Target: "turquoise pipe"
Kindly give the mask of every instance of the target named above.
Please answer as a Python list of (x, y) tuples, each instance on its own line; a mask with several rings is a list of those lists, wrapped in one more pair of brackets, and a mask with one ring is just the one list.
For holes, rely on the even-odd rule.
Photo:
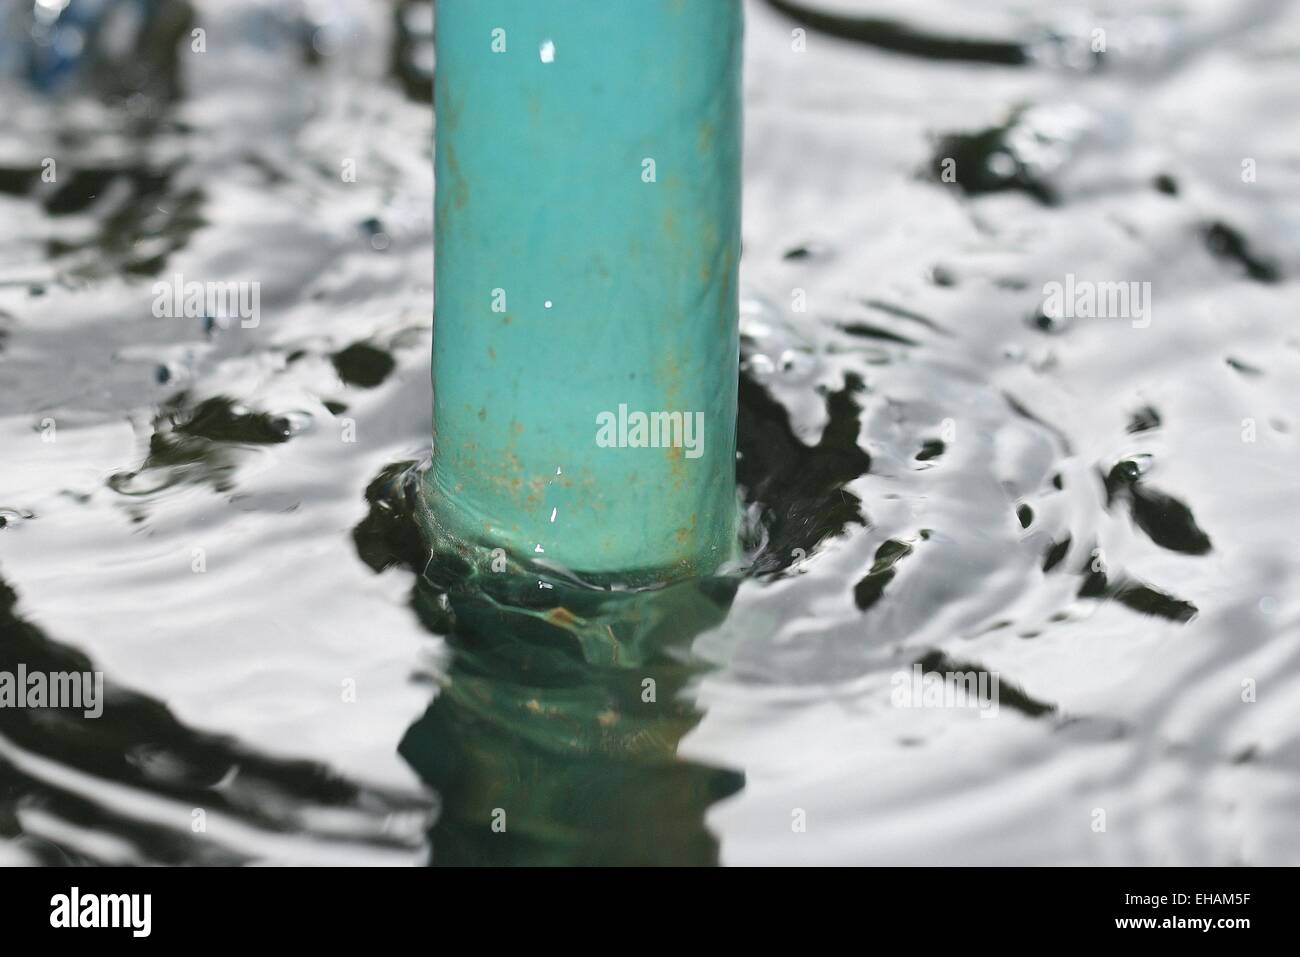
[(735, 439), (738, 369), (738, 271), (740, 222), (742, 0), (439, 0), (436, 21), (434, 456), (425, 483), (433, 533), (468, 549), (502, 549), (521, 564), (539, 562), (605, 581), (650, 581), (711, 572), (733, 557), (736, 537)]

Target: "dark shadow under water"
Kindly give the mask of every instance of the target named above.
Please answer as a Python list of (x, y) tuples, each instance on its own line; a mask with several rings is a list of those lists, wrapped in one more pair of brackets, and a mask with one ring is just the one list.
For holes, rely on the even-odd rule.
[[(335, 811), (355, 809), (380, 821), (397, 812), (418, 810), (418, 803), (408, 797), (348, 781), (317, 762), (278, 759), (227, 737), (189, 727), (158, 698), (105, 681), (101, 715), (94, 721), (83, 720), (81, 709), (0, 707), (0, 739), (36, 755), (56, 754), (71, 776), (90, 776), (106, 794), (119, 785), (174, 802), (186, 824), (183, 830), (166, 821), (146, 821), (109, 801), (88, 800), (66, 776), (62, 782), (32, 773), (0, 756), (0, 837), (16, 839), (42, 864), (114, 864), (126, 859), (166, 864), (246, 864), (257, 858), (206, 840), (207, 821), (231, 821), (262, 834), (294, 834), (311, 808)], [(54, 675), (93, 672), (97, 664), (79, 650), (55, 640), (18, 612), (18, 594), (0, 577), (0, 672)], [(29, 837), (20, 816), (31, 813), (51, 814), (77, 828), (113, 834), (120, 847), (118, 858), (68, 852), (57, 844)], [(358, 845), (400, 847), (400, 841), (383, 837), (378, 825), (335, 835), (344, 842), (355, 841)]]
[(584, 592), (570, 586), (542, 591), (533, 580), (507, 582), (499, 599), (488, 592), (499, 590), (470, 581), (443, 591), (423, 578), (413, 599), (424, 615), (447, 614), (452, 620), (447, 637), (455, 656), (440, 694), (404, 736), (399, 752), (440, 796), (442, 809), (430, 834), (433, 864), (598, 865), (621, 864), (695, 865), (717, 863), (718, 845), (703, 823), (709, 805), (740, 790), (742, 775), (684, 760), (677, 754), (679, 742), (702, 718), (689, 699), (687, 685), (702, 667), (689, 653), (692, 637), (724, 617), (738, 583), (724, 579), (687, 582), (657, 591), (617, 593)]

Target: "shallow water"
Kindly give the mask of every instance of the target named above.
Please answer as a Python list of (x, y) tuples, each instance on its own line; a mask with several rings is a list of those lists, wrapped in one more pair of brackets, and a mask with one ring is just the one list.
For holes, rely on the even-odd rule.
[[(1300, 864), (1300, 644), (1296, 506), (1300, 235), (1300, 8), (1284, 3), (991, 4), (978, 18), (961, 3), (823, 0), (797, 52), (785, 3), (749, 3), (739, 478), (747, 508), (747, 571), (652, 592), (614, 594), (483, 581), (431, 557), (413, 516), (429, 442), (432, 212), (429, 8), (339, 0), (318, 10), (245, 1), (197, 4), (208, 52), (150, 43), (143, 72), (112, 64), (48, 96), (8, 74), (0, 92), (0, 670), (103, 670), (110, 692), (102, 718), (0, 708), (0, 862), (438, 862)], [(173, 277), (261, 282), (261, 320), (153, 318), (153, 282)], [(1060, 319), (1046, 314), (1043, 285), (1079, 279), (1152, 283), (1145, 317)], [(1000, 708), (894, 706), (895, 675), (924, 670), (998, 672)]]

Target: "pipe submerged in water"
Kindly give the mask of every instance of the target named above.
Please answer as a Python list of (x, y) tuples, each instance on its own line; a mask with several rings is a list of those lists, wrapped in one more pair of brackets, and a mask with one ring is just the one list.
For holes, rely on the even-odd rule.
[(735, 440), (738, 369), (738, 264), (740, 252), (742, 11), (740, 0), (623, 0), (611, 4), (569, 0), (438, 0), (436, 27), (434, 455), (426, 480), (427, 519), (436, 538), (480, 559), (500, 548), (519, 564), (546, 563), (603, 583), (641, 584), (713, 572), (734, 556), (736, 539)]

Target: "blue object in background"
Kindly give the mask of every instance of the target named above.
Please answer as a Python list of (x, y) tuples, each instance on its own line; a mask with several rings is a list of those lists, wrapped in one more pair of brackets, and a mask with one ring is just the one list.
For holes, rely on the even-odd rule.
[(56, 90), (67, 84), (93, 55), (98, 44), (111, 32), (111, 41), (116, 45), (129, 44), (153, 11), (155, 0), (32, 0), (9, 14), (0, 58), (7, 64), (19, 64), (20, 71), (35, 88), (47, 92)]

